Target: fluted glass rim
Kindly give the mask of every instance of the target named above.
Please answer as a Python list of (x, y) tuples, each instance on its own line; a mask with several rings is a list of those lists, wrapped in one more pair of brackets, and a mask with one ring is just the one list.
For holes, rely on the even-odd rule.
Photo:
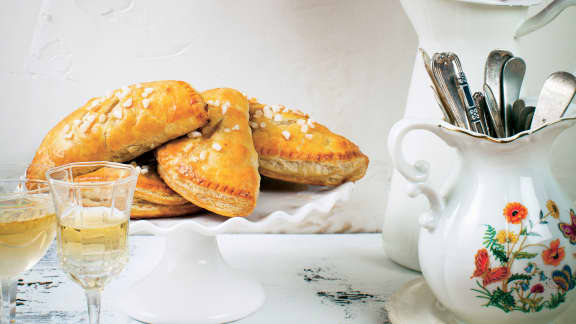
[[(106, 161), (93, 161), (89, 162), (74, 162), (51, 168), (45, 172), (45, 176), (49, 183), (58, 185), (67, 186), (71, 188), (81, 188), (103, 186), (115, 186), (129, 183), (137, 180), (139, 173), (137, 169), (133, 165)], [(116, 180), (100, 181), (77, 182), (62, 180), (53, 178), (52, 175), (59, 172), (76, 167), (92, 167), (90, 166), (99, 167), (106, 167), (129, 170), (130, 174), (125, 177)]]

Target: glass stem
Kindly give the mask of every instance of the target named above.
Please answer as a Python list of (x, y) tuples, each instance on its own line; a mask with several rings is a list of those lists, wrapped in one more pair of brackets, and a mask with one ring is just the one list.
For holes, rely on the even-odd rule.
[(89, 319), (89, 324), (100, 324), (101, 304), (101, 291), (98, 289), (88, 289), (85, 290), (87, 302)]
[(2, 279), (1, 284), (2, 294), (0, 308), (0, 324), (11, 324), (15, 323), (16, 307), (17, 280), (13, 278), (11, 279)]

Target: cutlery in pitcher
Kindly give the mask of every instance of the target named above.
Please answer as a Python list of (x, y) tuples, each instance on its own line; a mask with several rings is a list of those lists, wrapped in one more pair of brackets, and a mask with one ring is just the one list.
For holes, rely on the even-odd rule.
[(535, 107), (527, 107), (528, 111), (525, 118), (524, 119), (525, 124), (524, 125), (524, 130), (528, 130), (531, 129), (531, 125), (533, 120), (533, 118), (535, 111)]
[(495, 137), (496, 135), (493, 130), (493, 126), (492, 126), (488, 116), (489, 113), (484, 94), (481, 92), (476, 92), (473, 94), (473, 98), (480, 114), (480, 117), (484, 126), (485, 134), (490, 136)]
[(513, 127), (513, 134), (515, 134), (524, 130), (524, 123), (522, 119), (521, 121), (520, 115), (521, 111), (525, 109), (526, 106), (524, 100), (520, 99), (519, 99), (513, 103), (512, 108), (511, 115), (511, 120)]
[(460, 97), (460, 101), (461, 101), (465, 108), (468, 122), (471, 130), (481, 134), (486, 134), (485, 127), (483, 123), (478, 109), (472, 95), (469, 85), (458, 56), (453, 53), (449, 53), (448, 58), (454, 66), (456, 73), (456, 77)]
[(439, 90), (443, 92), (446, 99), (447, 106), (446, 108), (451, 111), (456, 126), (467, 129), (470, 129), (468, 119), (466, 114), (466, 110), (461, 100), (457, 84), (457, 78), (456, 71), (452, 63), (449, 59), (446, 53), (435, 53), (432, 59), (432, 67), (434, 74), (434, 76), (438, 82), (439, 86)]
[(567, 72), (555, 72), (550, 75), (545, 82), (542, 89), (537, 102), (536, 108), (530, 129), (535, 129), (547, 123), (560, 119), (564, 114), (576, 93), (576, 78), (571, 74)]
[(496, 138), (505, 138), (505, 131), (502, 120), (499, 107), (493, 92), (491, 88), (488, 84), (484, 84), (485, 101), (487, 105), (488, 109), (488, 116), (493, 126), (493, 130), (496, 135)]
[(503, 50), (494, 50), (489, 53), (485, 66), (484, 75), (484, 83), (488, 85), (491, 89), (497, 104), (498, 108), (501, 112), (504, 107), (502, 104), (502, 73), (504, 65), (507, 61), (513, 57), (513, 55), (511, 52)]
[(432, 64), (431, 59), (427, 52), (424, 49), (420, 48), (419, 51), (422, 57), (424, 64), (426, 70), (432, 83), (431, 87), (436, 100), (443, 114), (446, 121), (454, 125), (454, 118), (451, 112), (447, 107), (446, 99), (443, 92), (439, 90), (440, 87), (432, 69)]
[(512, 120), (512, 106), (519, 98), (523, 80), (526, 70), (526, 65), (523, 59), (517, 57), (513, 57), (506, 61), (503, 67), (502, 76), (502, 101), (501, 105), (503, 116), (503, 120), (506, 136), (507, 137), (514, 135), (514, 126)]

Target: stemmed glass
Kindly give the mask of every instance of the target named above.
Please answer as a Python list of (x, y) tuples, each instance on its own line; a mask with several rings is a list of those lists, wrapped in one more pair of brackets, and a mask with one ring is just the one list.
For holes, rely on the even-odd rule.
[(56, 230), (56, 222), (47, 182), (38, 180), (23, 179), (24, 167), (7, 167), (3, 165), (0, 168), (0, 275), (2, 294), (0, 309), (0, 324), (15, 323), (17, 282), (16, 276), (32, 267), (43, 257), (54, 238)]
[[(46, 174), (50, 187), (56, 211), (58, 227), (58, 253), (61, 266), (71, 279), (83, 287), (85, 291), (88, 305), (89, 323), (94, 324), (100, 323), (101, 303), (101, 292), (106, 284), (123, 270), (128, 260), (128, 228), (133, 195), (139, 171), (131, 165), (107, 162), (83, 162), (69, 164), (50, 169)], [(100, 177), (80, 176), (99, 168), (105, 168), (106, 178)]]

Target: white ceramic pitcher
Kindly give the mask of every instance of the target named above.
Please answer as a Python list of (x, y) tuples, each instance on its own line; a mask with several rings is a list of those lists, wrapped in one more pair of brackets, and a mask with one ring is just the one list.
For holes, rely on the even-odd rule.
[[(562, 190), (552, 174), (550, 164), (550, 153), (552, 145), (560, 133), (576, 124), (576, 117), (561, 120), (533, 131), (525, 131), (513, 137), (497, 140), (461, 129), (447, 123), (405, 119), (394, 125), (389, 140), (389, 148), (396, 168), (413, 186), (412, 194), (423, 194), (430, 203), (430, 210), (420, 215), (419, 261), (426, 281), (440, 302), (466, 323), (525, 323), (550, 323), (576, 301), (574, 290), (576, 283), (576, 214), (572, 202)], [(406, 134), (417, 129), (434, 134), (458, 152), (463, 166), (456, 174), (456, 180), (445, 193), (440, 193), (435, 186), (427, 182), (428, 175), (437, 171), (426, 162), (420, 161), (413, 165), (407, 162), (402, 147)], [(451, 169), (452, 163), (444, 167)]]
[[(482, 85), (485, 60), (491, 50), (498, 48), (510, 50), (518, 56), (522, 56), (520, 43), (514, 36), (518, 28), (527, 18), (529, 6), (542, 2), (538, 0), (519, 1), (479, 0), (458, 1), (454, 0), (401, 0), (402, 5), (418, 35), (420, 47), (426, 49), (429, 53), (449, 51), (457, 53), (462, 60), (472, 89), (480, 89)], [(407, 183), (394, 169), (392, 177), (383, 229), (384, 245), (388, 256), (394, 261), (412, 269), (419, 270), (417, 255), (417, 245), (418, 234), (416, 217), (428, 208), (423, 198), (411, 199), (406, 194)], [(451, 170), (443, 166), (448, 165), (459, 167), (452, 161), (457, 160), (456, 154), (447, 146), (436, 138), (424, 132), (415, 132), (406, 139), (406, 155), (413, 159), (426, 155), (437, 171), (429, 180), (441, 190), (440, 186), (449, 175)], [(416, 55), (405, 111), (405, 117), (441, 119), (441, 110), (433, 104), (435, 100), (430, 87), (430, 81), (420, 56)], [(547, 12), (553, 12), (556, 5), (560, 10), (566, 6), (566, 0), (557, 0), (546, 8)], [(539, 84), (544, 80), (527, 80)], [(550, 51), (541, 48), (542, 55)], [(533, 85), (528, 88), (540, 88)], [(566, 43), (559, 41), (559, 46)]]

